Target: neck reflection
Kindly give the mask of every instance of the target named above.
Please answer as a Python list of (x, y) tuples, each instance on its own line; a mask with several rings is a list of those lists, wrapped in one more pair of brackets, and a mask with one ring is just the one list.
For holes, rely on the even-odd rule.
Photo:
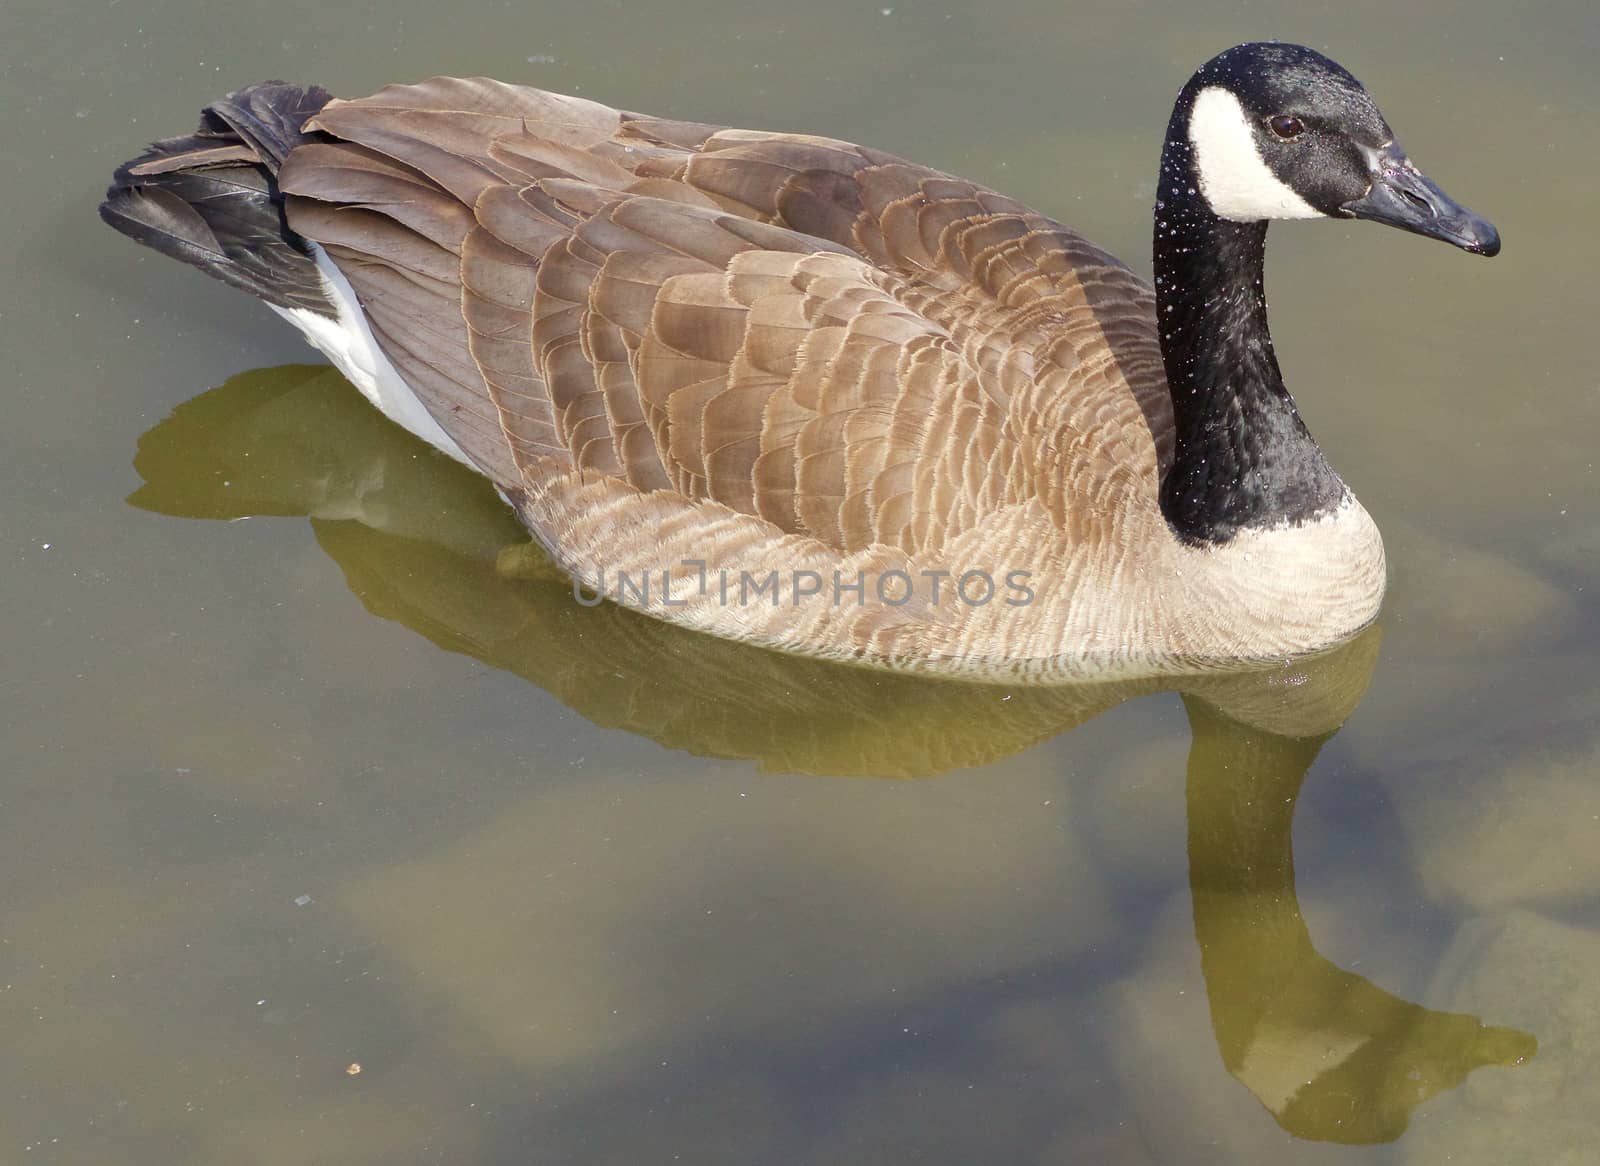
[(1255, 1095), (1285, 1130), (1304, 1138), (1345, 1143), (1392, 1141), (1404, 1132), (1417, 1105), (1459, 1084), (1475, 1067), (1518, 1064), (1535, 1053), (1534, 1038), (1515, 1029), (1486, 1026), (1475, 1016), (1432, 1010), (1404, 1000), (1321, 957), (1314, 945), (1296, 898), (1292, 835), (1294, 809), (1306, 772), (1332, 732), (1302, 737), (1278, 735), (1234, 721), (1195, 697), (1185, 697), (1193, 737), (1186, 785), (1189, 865), (1195, 927), (1217, 1046), (1230, 1073)]

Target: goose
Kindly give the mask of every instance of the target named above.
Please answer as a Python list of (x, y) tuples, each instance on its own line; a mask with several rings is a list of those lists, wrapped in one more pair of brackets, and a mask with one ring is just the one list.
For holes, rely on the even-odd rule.
[(661, 119), (492, 79), (438, 77), (352, 101), (277, 81), (248, 86), (205, 108), (196, 133), (159, 142), (117, 171), (100, 215), (120, 232), (255, 295), (298, 328), (384, 414), (432, 446), (484, 474), (589, 603), (605, 599), (727, 639), (872, 667), (1022, 683), (1177, 676), (1279, 661), (1345, 642), (1376, 619), (1387, 578), (1380, 532), (1309, 434), (1283, 381), (1268, 327), (1262, 268), (1270, 219), (1367, 218), (1490, 257), (1501, 246), (1495, 227), (1449, 197), (1411, 162), (1367, 91), (1346, 69), (1307, 47), (1271, 42), (1236, 45), (1203, 64), (1178, 93), (1162, 148), (1153, 220), (1153, 286), (1071, 229), (978, 184), (843, 140)]

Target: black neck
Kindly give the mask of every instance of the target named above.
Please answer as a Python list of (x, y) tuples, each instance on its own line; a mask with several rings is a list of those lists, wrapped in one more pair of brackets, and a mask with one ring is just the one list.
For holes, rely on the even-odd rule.
[(1187, 129), (1193, 94), (1185, 92), (1175, 109), (1164, 149), (1154, 227), (1154, 268), (1161, 346), (1175, 415), (1175, 461), (1161, 488), (1159, 505), (1177, 536), (1191, 543), (1225, 543), (1242, 529), (1302, 523), (1334, 509), (1348, 493), (1304, 426), (1282, 379), (1269, 332), (1263, 282), (1266, 222), (1238, 223), (1215, 216), (1202, 196)]

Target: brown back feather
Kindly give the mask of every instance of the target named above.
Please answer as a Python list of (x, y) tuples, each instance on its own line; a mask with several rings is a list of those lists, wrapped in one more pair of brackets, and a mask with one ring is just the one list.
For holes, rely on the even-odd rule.
[(307, 125), (340, 140), (296, 149), (279, 175), (294, 229), (324, 245), (355, 288), (382, 348), (447, 432), (503, 488), (521, 489), (527, 476), (575, 470), (721, 505), (848, 552), (881, 543), (911, 553), (940, 547), (1001, 507), (1034, 501), (1076, 541), (1109, 539), (1128, 511), (1154, 508), (1159, 464), (1170, 457), (1171, 422), (1148, 288), (1113, 259), (1064, 227), (975, 185), (843, 141), (664, 121), (488, 80), (438, 79), (328, 106)]

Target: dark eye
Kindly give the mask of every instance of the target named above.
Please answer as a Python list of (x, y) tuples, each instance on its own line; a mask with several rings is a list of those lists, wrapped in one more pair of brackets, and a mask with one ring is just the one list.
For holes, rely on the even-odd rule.
[(1275, 135), (1281, 139), (1290, 140), (1298, 137), (1304, 132), (1305, 126), (1299, 118), (1292, 115), (1277, 115), (1268, 120), (1269, 127)]

